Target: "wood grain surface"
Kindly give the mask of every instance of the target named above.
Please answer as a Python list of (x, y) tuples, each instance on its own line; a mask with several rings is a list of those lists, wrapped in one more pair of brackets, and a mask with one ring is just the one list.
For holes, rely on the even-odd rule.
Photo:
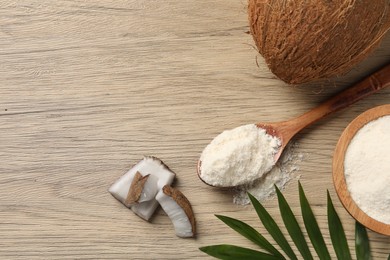
[[(248, 30), (246, 1), (220, 0), (211, 1), (137, 0), (118, 1), (46, 0), (5, 1), (0, 4), (0, 259), (211, 259), (197, 249), (211, 244), (229, 243), (253, 247), (250, 243), (228, 228), (213, 215), (220, 214), (238, 218), (264, 231), (252, 207), (232, 204), (232, 192), (207, 187), (196, 177), (196, 163), (202, 150), (214, 136), (226, 129), (249, 123), (286, 120), (301, 114), (332, 95), (379, 68), (390, 60), (390, 36), (386, 37), (375, 53), (347, 75), (331, 81), (304, 86), (288, 86), (273, 76), (257, 53)], [(180, 239), (175, 236), (172, 223), (160, 208), (149, 223), (140, 219), (114, 199), (107, 191), (108, 187), (135, 163), (142, 159), (144, 154), (160, 157), (177, 175), (176, 186), (191, 200), (197, 221), (198, 237), (194, 239)], [(302, 131), (294, 140), (305, 157), (298, 167), (301, 180), (322, 228), (326, 230), (326, 190), (329, 189), (350, 240), (354, 238), (354, 221), (339, 203), (332, 184), (332, 155), (339, 136), (350, 121), (365, 110), (390, 102), (390, 89), (385, 89), (336, 114)], [(390, 238), (369, 231), (375, 259), (384, 259), (390, 251)], [(300, 216), (296, 180), (287, 186), (284, 193), (296, 214)], [(281, 224), (275, 199), (265, 202), (266, 207)], [(326, 241), (330, 243), (329, 234), (324, 230)]]

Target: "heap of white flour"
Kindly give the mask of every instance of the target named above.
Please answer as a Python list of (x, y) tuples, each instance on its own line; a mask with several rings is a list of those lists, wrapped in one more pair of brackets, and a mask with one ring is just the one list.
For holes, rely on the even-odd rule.
[(360, 129), (351, 141), (346, 152), (344, 164), (346, 183), (351, 196), (357, 205), (369, 216), (381, 222), (390, 224), (390, 116), (384, 116), (367, 124)]
[(255, 123), (238, 127), (231, 130), (226, 130), (216, 137), (204, 150), (200, 158), (201, 161), (200, 176), (202, 180), (211, 185), (219, 187), (229, 187), (251, 183), (257, 179), (261, 178), (266, 173), (270, 171), (275, 164), (274, 158), (280, 147), (281, 143), (279, 138), (267, 134), (265, 130), (256, 126)]
[(300, 163), (304, 160), (305, 154), (299, 151), (298, 143), (294, 142), (286, 146), (282, 155), (276, 164), (271, 170), (271, 171), (265, 174), (260, 178), (250, 183), (236, 187), (233, 197), (233, 203), (241, 205), (245, 205), (250, 203), (250, 200), (247, 194), (248, 192), (261, 202), (274, 197), (276, 195), (275, 186), (277, 186), (280, 190), (284, 190), (285, 188), (291, 180), (295, 180), (300, 178), (299, 170), (300, 168)]

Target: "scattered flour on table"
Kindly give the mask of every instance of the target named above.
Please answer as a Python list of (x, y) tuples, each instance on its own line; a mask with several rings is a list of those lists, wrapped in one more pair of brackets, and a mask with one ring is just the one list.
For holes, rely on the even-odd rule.
[(271, 171), (265, 174), (260, 178), (250, 183), (243, 185), (237, 187), (233, 196), (233, 203), (241, 205), (245, 205), (250, 203), (250, 200), (247, 195), (247, 191), (255, 197), (261, 202), (271, 198), (275, 195), (275, 191), (274, 186), (275, 185), (282, 191), (290, 181), (295, 179), (299, 179), (300, 175), (298, 174), (299, 168), (299, 163), (303, 161), (304, 157), (305, 157), (303, 153), (298, 151), (298, 145), (296, 142), (288, 145), (279, 160), (276, 164), (271, 170)]
[(383, 223), (390, 224), (390, 116), (384, 116), (370, 122), (361, 128), (352, 139), (347, 149), (345, 156), (344, 167), (345, 177), (348, 189), (352, 198), (359, 207), (369, 216)]
[(257, 127), (255, 124), (248, 124), (229, 130), (223, 132), (215, 138), (212, 141), (203, 151), (200, 158), (201, 163), (200, 168), (200, 176), (202, 180), (211, 185), (219, 187), (230, 187), (249, 183), (261, 177), (266, 173), (270, 171), (275, 164), (274, 156), (278, 151), (281, 144), (281, 140), (266, 133), (265, 129)]

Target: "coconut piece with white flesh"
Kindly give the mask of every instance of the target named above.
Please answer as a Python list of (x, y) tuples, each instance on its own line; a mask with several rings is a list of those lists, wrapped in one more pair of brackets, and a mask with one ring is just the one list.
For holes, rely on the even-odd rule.
[[(134, 166), (125, 174), (118, 179), (109, 189), (109, 191), (113, 196), (127, 207), (131, 208), (133, 212), (145, 220), (149, 220), (158, 206), (158, 203), (155, 198), (155, 194), (166, 185), (171, 185), (176, 175), (159, 159), (155, 157), (149, 157), (144, 157), (144, 158)], [(142, 188), (141, 193), (131, 190), (132, 185), (138, 189)], [(133, 185), (133, 181), (138, 172), (139, 174), (136, 180)], [(136, 196), (140, 196), (137, 201), (132, 201)], [(150, 175), (146, 179), (142, 180), (146, 175)], [(131, 194), (133, 193), (139, 193), (137, 194)]]
[(196, 226), (195, 219), (190, 202), (180, 191), (167, 185), (162, 188), (158, 193), (156, 199), (160, 204), (163, 209), (171, 220), (174, 226), (176, 234), (179, 237), (185, 238), (190, 237), (194, 237), (196, 232)]
[(124, 202), (127, 207), (131, 207), (133, 205), (147, 201), (153, 200), (158, 192), (157, 184), (159, 179), (154, 175), (148, 174), (144, 176), (139, 172), (137, 171), (133, 179), (126, 198)]

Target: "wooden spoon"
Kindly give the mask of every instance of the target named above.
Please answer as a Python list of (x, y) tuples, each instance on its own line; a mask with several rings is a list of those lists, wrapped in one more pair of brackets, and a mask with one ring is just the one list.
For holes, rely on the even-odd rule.
[[(266, 130), (268, 134), (278, 137), (281, 141), (281, 145), (279, 150), (275, 156), (275, 162), (279, 159), (283, 151), (291, 138), (304, 128), (325, 117), (330, 114), (340, 110), (386, 87), (390, 86), (390, 63), (384, 67), (351, 87), (345, 90), (308, 112), (296, 118), (286, 121), (271, 123), (265, 123), (261, 122), (256, 124), (257, 126)], [(201, 162), (199, 159), (198, 163), (197, 172), (200, 179), (207, 184), (201, 177)]]
[(352, 139), (361, 128), (371, 121), (386, 115), (390, 115), (390, 105), (384, 105), (369, 110), (360, 115), (349, 124), (342, 134), (337, 144), (333, 157), (333, 180), (336, 191), (341, 202), (348, 212), (359, 222), (363, 225), (372, 230), (379, 233), (390, 236), (390, 224), (386, 224), (373, 219), (360, 209), (352, 198), (348, 190), (344, 170), (344, 160), (347, 149)]

